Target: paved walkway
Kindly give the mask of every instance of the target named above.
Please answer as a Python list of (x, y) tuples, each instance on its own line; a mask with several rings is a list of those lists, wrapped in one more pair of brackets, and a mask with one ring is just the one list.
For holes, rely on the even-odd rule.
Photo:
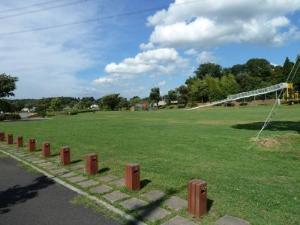
[(0, 158), (0, 225), (52, 225), (52, 224), (59, 225), (117, 225), (120, 224), (99, 214), (92, 210), (69, 203), (77, 194), (55, 183), (46, 177), (35, 172), (31, 173), (18, 166), (16, 161), (7, 157)]

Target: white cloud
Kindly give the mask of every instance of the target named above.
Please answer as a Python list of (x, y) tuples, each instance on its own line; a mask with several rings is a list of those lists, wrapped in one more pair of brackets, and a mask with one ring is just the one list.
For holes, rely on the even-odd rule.
[(216, 58), (212, 52), (206, 51), (204, 51), (200, 53), (197, 58), (197, 62), (200, 64), (207, 63), (212, 63), (216, 62)]
[[(82, 76), (81, 71), (95, 66), (98, 59), (95, 53), (96, 50), (99, 50), (109, 43), (97, 37), (95, 40), (95, 32), (98, 32), (100, 28), (96, 28), (95, 24), (83, 24), (74, 26), (10, 35), (1, 35), (0, 40), (0, 64), (1, 72), (10, 73), (18, 77), (17, 88), (15, 92), (17, 98), (36, 98), (52, 96), (81, 96), (94, 94), (96, 90), (91, 85), (88, 77)], [(0, 20), (1, 33), (5, 33), (23, 30), (28, 30), (40, 27), (52, 26), (59, 24), (83, 20), (97, 16), (97, 8), (94, 1), (88, 2), (68, 7), (57, 8), (53, 10), (44, 11)], [(9, 0), (0, 2), (0, 9), (23, 7), (21, 6), (33, 4), (34, 0), (25, 1)], [(17, 12), (11, 12), (6, 15), (15, 14)], [(1, 13), (1, 17), (7, 14)], [(38, 7), (33, 9), (40, 9)]]
[(106, 65), (105, 69), (106, 75), (94, 80), (93, 84), (101, 84), (99, 85), (108, 84), (114, 84), (125, 79), (130, 79), (145, 75), (165, 75), (174, 72), (177, 68), (181, 68), (186, 66), (186, 61), (182, 58), (181, 58), (176, 50), (172, 48), (160, 48), (158, 49), (145, 51), (138, 53), (135, 57), (131, 58), (125, 58), (122, 62), (118, 63), (111, 63)]
[(166, 81), (164, 79), (163, 81), (159, 81), (157, 85), (157, 86), (161, 87), (166, 85)]
[(185, 54), (189, 56), (193, 56), (197, 54), (198, 53), (195, 49), (191, 48), (193, 49), (189, 49), (184, 52)]
[(282, 44), (290, 38), (299, 38), (299, 30), (294, 23), (292, 25), (287, 16), (289, 14), (300, 9), (300, 0), (255, 0), (251, 1), (247, 0), (220, 0), (216, 1), (210, 0), (197, 1), (185, 0), (177, 0), (170, 5), (168, 9), (159, 11), (148, 18), (148, 25), (153, 26), (154, 30), (149, 39), (149, 44), (164, 46), (175, 47), (183, 46), (187, 48), (194, 47), (209, 47), (229, 43), (241, 43), (248, 42), (253, 43), (276, 44), (274, 45)]

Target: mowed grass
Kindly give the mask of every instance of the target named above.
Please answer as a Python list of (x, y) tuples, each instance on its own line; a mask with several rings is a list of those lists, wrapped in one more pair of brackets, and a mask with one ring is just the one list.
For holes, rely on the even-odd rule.
[(177, 110), (167, 110), (148, 112), (103, 112), (83, 114), (72, 116), (59, 116), (49, 120), (32, 122), (12, 122), (0, 123), (0, 130), (18, 135), (23, 135), (26, 140), (32, 137), (37, 138), (40, 147), (43, 141), (50, 141), (53, 152), (58, 152), (60, 146), (67, 145), (71, 147), (73, 160), (82, 159), (85, 154), (92, 152), (98, 153), (101, 168), (110, 168), (109, 172), (120, 177), (124, 176), (124, 165), (129, 162), (140, 162), (142, 171), (142, 179), (147, 179), (151, 181), (141, 192), (159, 188), (165, 191), (172, 190), (182, 197), (186, 197), (188, 181), (193, 178), (200, 178), (208, 181), (208, 196), (213, 202), (209, 215), (204, 218), (201, 224), (212, 224), (220, 217), (227, 214), (243, 218), (250, 221), (252, 225), (279, 225), (300, 224), (300, 134), (300, 105), (293, 106), (281, 106), (274, 117), (275, 123), (263, 133), (263, 137), (280, 137), (285, 140), (281, 145), (265, 148), (254, 145), (252, 139), (257, 133), (261, 125), (270, 110), (270, 106), (265, 106), (234, 108), (217, 107), (193, 111)]

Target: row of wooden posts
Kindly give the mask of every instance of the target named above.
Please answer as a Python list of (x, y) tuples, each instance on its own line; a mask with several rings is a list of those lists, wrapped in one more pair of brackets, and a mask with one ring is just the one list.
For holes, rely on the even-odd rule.
[[(195, 179), (188, 182), (188, 212), (192, 215), (198, 218), (202, 216), (207, 213), (207, 184), (204, 180)], [(140, 190), (141, 186), (140, 177), (140, 165), (136, 163), (131, 163), (126, 165), (125, 170), (125, 185), (128, 190)], [(98, 158), (97, 154), (91, 153), (85, 156), (85, 173), (88, 175), (94, 175), (98, 173)], [(60, 162), (63, 166), (71, 164), (71, 152), (69, 146), (64, 146), (60, 148)], [(43, 142), (42, 146), (41, 155), (42, 157), (46, 158), (51, 156), (51, 150), (49, 142)], [(13, 134), (7, 134), (7, 139), (4, 132), (0, 132), (0, 141), (4, 142), (6, 140), (8, 145), (13, 145), (14, 143)], [(28, 140), (28, 151), (32, 152), (36, 151), (36, 145), (37, 143), (35, 139), (32, 138)], [(24, 148), (23, 137), (18, 135), (16, 144), (18, 148)]]

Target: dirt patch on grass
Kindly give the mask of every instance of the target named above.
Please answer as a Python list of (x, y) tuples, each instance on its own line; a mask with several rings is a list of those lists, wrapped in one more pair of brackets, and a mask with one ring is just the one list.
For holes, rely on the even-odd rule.
[(288, 134), (284, 135), (278, 136), (263, 138), (261, 138), (257, 140), (251, 140), (253, 141), (260, 147), (266, 150), (273, 151), (287, 151), (291, 150), (292, 146), (292, 144), (299, 140), (300, 139), (300, 135), (296, 134)]

